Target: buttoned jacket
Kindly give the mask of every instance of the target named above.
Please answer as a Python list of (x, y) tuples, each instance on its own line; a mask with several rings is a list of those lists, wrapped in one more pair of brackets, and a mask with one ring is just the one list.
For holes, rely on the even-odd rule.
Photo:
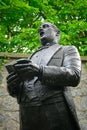
[[(57, 51), (56, 52), (51, 58), (47, 64), (48, 65), (43, 65), (42, 63), (43, 70), (40, 80), (40, 84), (43, 86), (43, 85), (47, 87), (49, 87), (49, 91), (51, 89), (52, 91), (52, 88), (54, 93), (54, 91), (58, 91), (60, 88), (63, 92), (63, 94), (68, 107), (77, 125), (78, 130), (80, 130), (80, 128), (79, 126), (77, 117), (75, 108), (71, 94), (70, 89), (70, 87), (75, 87), (79, 84), (81, 75), (81, 62), (79, 54), (77, 48), (74, 46), (62, 46), (63, 53), (61, 54), (63, 55), (60, 55), (61, 49), (57, 49), (59, 50)], [(24, 92), (25, 87), (23, 85), (22, 89), (22, 93), (23, 95), (21, 95), (21, 90), (20, 88), (19, 95), (17, 95), (18, 100), (21, 100), (19, 103), (20, 107), (22, 104), (22, 102), (21, 101), (25, 102), (26, 105), (26, 102), (23, 96), (24, 95), (26, 95), (27, 92), (26, 91)], [(47, 48), (42, 48), (44, 49), (41, 49), (35, 53), (35, 54), (41, 51), (44, 51), (42, 50)], [(46, 93), (47, 93), (48, 89), (45, 89)], [(48, 56), (48, 52), (47, 54), (44, 55)], [(43, 87), (42, 86), (42, 89), (43, 91)], [(44, 98), (45, 100), (45, 97)]]

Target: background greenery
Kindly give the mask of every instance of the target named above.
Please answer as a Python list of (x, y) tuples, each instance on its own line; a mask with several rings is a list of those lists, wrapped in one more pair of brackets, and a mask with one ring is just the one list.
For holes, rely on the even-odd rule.
[(87, 0), (0, 0), (0, 52), (7, 52), (5, 51), (11, 52), (30, 53), (34, 52), (38, 47), (40, 44), (38, 37), (38, 29), (42, 22), (44, 21), (48, 21), (53, 23), (58, 27), (61, 32), (61, 37), (60, 44), (67, 45), (75, 45), (78, 49), (80, 53), (80, 55), (87, 55), (87, 8)]

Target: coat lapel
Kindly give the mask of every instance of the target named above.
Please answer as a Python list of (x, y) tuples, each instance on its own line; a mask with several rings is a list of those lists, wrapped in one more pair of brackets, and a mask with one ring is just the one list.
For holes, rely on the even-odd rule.
[(44, 54), (42, 60), (41, 58), (40, 64), (45, 65), (47, 65), (52, 57), (62, 46), (62, 45), (55, 44), (46, 49), (46, 53)]

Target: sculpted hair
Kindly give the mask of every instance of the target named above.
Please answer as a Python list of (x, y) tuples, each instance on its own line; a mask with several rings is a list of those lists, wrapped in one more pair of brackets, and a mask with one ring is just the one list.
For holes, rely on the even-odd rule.
[(57, 27), (53, 24), (50, 25), (54, 28), (53, 29), (58, 33), (56, 34), (60, 34), (60, 32)]

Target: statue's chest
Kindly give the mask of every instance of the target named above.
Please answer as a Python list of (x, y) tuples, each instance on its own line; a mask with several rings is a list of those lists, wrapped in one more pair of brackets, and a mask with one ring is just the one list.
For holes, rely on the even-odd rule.
[(60, 45), (60, 47), (56, 47), (58, 46), (56, 44), (55, 48), (49, 47), (51, 48), (46, 48), (36, 52), (31, 58), (32, 62), (36, 63), (38, 65), (45, 65), (43, 66), (48, 65), (50, 65), (53, 66), (51, 65), (55, 66), (59, 66), (59, 68), (62, 64), (63, 56), (63, 50)]
[(31, 59), (32, 61), (33, 62), (39, 65), (44, 65), (46, 61), (46, 59), (48, 56), (47, 50), (49, 49), (44, 49), (42, 50), (37, 52), (33, 55)]

